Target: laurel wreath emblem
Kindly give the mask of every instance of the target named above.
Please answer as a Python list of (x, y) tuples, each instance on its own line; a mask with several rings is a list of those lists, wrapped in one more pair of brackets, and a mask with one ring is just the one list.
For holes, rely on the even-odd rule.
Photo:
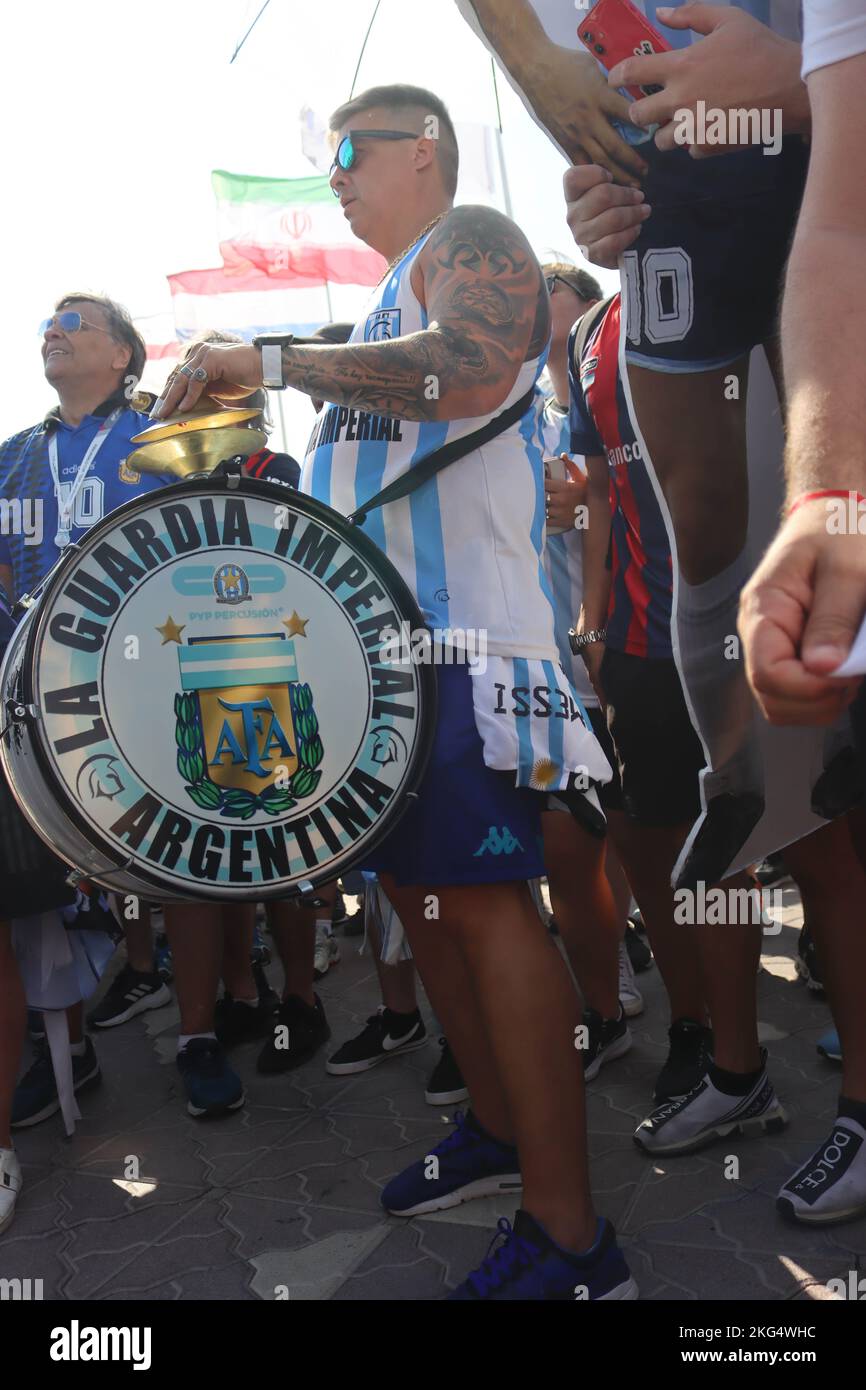
[(189, 796), (202, 810), (219, 812), (222, 816), (247, 820), (260, 810), (275, 817), (292, 809), (300, 798), (308, 796), (315, 790), (322, 774), (316, 770), (324, 754), (309, 684), (292, 683), (289, 687), (290, 701), (297, 741), (298, 766), (285, 787), (269, 786), (261, 794), (238, 788), (222, 788), (208, 775), (204, 733), (198, 701), (193, 694), (175, 694), (174, 705), (176, 719), (177, 767)]

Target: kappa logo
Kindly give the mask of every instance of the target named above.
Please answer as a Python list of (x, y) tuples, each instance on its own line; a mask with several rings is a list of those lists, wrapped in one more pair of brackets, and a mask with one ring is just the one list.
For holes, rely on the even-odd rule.
[(401, 310), (398, 308), (378, 309), (367, 317), (365, 326), (364, 337), (365, 342), (387, 341), (400, 336), (401, 318)]
[(508, 827), (503, 827), (501, 831), (495, 826), (491, 826), (487, 836), (478, 849), (474, 853), (473, 857), (479, 857), (488, 852), (495, 856), (503, 854), (511, 854), (518, 850), (522, 851), (523, 847), (512, 833)]

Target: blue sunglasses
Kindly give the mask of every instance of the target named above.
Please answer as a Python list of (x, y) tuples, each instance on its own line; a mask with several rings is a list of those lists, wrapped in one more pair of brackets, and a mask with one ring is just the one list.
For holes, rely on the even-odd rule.
[(39, 335), (44, 336), (51, 327), (55, 326), (65, 333), (76, 333), (83, 327), (110, 334), (110, 330), (84, 320), (78, 311), (62, 311), (42, 321), (39, 327)]
[[(351, 170), (356, 160), (357, 152), (353, 141), (358, 138), (368, 138), (393, 141), (398, 140), (422, 138), (415, 132), (360, 129), (348, 132), (342, 139), (337, 148), (335, 158), (330, 169), (330, 177), (339, 168), (345, 171)], [(334, 197), (340, 197), (339, 193), (335, 188)]]

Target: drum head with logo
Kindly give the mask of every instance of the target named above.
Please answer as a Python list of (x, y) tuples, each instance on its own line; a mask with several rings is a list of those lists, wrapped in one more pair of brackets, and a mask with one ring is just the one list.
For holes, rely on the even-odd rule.
[[(111, 887), (140, 882), (155, 898), (272, 898), (327, 881), (356, 863), (388, 832), (420, 779), (432, 736), (434, 691), (432, 668), (412, 662), (408, 643), (395, 644), (393, 634), (422, 627), (422, 618), (406, 585), (375, 545), (328, 508), (290, 490), (253, 480), (213, 478), (174, 486), (129, 503), (98, 524), (50, 578), (30, 627), (16, 696), (38, 710), (32, 750), (68, 821), (113, 869), (97, 877)], [(75, 864), (76, 848), (50, 827), (57, 850)]]

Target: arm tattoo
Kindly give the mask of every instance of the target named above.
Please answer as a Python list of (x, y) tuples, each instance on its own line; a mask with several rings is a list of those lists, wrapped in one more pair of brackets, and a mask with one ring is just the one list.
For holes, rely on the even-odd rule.
[(507, 396), (524, 361), (538, 354), (549, 336), (549, 308), (537, 261), (519, 229), (502, 215), (486, 207), (461, 207), (450, 213), (434, 231), (420, 254), (429, 324), (428, 329), (387, 342), (328, 347), (291, 346), (282, 351), (286, 384), (336, 404), (410, 420), (427, 420), (472, 417), (497, 409)]

